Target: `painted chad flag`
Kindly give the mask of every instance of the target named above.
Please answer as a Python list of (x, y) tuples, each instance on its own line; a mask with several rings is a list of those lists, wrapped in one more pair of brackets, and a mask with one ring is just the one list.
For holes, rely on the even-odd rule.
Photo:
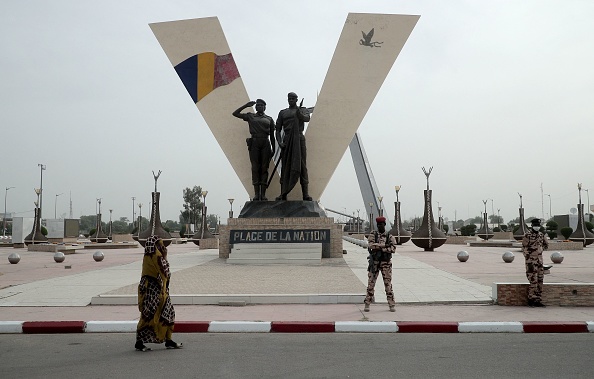
[(223, 55), (217, 55), (212, 52), (205, 52), (193, 56), (187, 59), (175, 66), (175, 70), (195, 103), (199, 101), (212, 91), (220, 86), (227, 85), (240, 76), (231, 53)]

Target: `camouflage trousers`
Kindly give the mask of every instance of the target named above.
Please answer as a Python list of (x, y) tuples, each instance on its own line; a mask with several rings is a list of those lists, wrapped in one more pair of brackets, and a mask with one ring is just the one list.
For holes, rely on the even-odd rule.
[(528, 300), (539, 302), (541, 301), (542, 289), (544, 278), (543, 258), (542, 255), (528, 254), (524, 253), (526, 264), (526, 275), (529, 282), (528, 293)]
[(392, 265), (391, 261), (386, 262), (374, 261), (373, 266), (373, 271), (368, 273), (368, 284), (367, 288), (366, 297), (364, 301), (365, 304), (370, 304), (374, 298), (374, 290), (376, 282), (380, 272), (381, 272), (383, 279), (388, 305), (395, 305), (394, 294), (392, 287)]

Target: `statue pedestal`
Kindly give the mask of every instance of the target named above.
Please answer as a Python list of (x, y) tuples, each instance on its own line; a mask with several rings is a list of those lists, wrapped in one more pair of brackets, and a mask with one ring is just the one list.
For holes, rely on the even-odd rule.
[[(227, 225), (221, 225), (219, 237), (219, 257), (225, 259), (229, 258), (233, 244), (269, 244), (279, 246), (290, 243), (321, 244), (321, 258), (338, 258), (343, 256), (342, 235), (341, 226), (334, 223), (334, 218), (330, 217), (276, 217), (272, 218), (232, 218), (227, 220)], [(285, 254), (291, 254), (291, 250)]]

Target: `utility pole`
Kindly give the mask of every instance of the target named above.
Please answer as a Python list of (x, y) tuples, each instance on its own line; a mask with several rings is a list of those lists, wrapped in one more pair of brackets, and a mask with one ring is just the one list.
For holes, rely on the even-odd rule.
[(542, 218), (544, 221), (544, 195), (543, 188), (543, 184), (541, 181), (541, 206)]
[(38, 164), (38, 165), (40, 168), (40, 185), (39, 204), (39, 218), (41, 222), (42, 216), (42, 197), (43, 185), (42, 187), (43, 179), (43, 171), (46, 170), (46, 166), (42, 164)]

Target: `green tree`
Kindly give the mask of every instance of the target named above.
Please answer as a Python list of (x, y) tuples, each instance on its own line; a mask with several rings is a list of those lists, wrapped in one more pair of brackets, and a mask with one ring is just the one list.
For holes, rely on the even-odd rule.
[(573, 233), (573, 229), (570, 227), (564, 227), (560, 229), (560, 233), (564, 236), (565, 240), (568, 240), (572, 233)]
[(171, 231), (180, 231), (183, 227), (185, 231), (185, 225), (181, 224), (176, 221), (170, 220), (168, 220), (163, 223), (163, 227), (166, 228), (167, 228)]
[(91, 229), (96, 228), (96, 225), (97, 219), (96, 215), (89, 215), (85, 216), (80, 216), (79, 228), (81, 232), (86, 232), (88, 233)]
[(466, 225), (460, 228), (461, 234), (464, 236), (474, 236), (477, 228), (477, 225), (473, 224), (468, 224), (470, 225)]
[(584, 221), (586, 222), (584, 224), (588, 231), (593, 232), (594, 226), (594, 224), (588, 221)]
[(207, 225), (209, 229), (209, 230), (218, 232), (218, 216), (215, 214), (211, 214), (207, 215)]
[(558, 223), (552, 220), (549, 220), (545, 225), (547, 234), (550, 239), (554, 239), (557, 237), (557, 233)]
[(503, 219), (501, 216), (495, 215), (489, 215), (489, 223), (494, 224), (503, 224)]
[(192, 188), (188, 187), (184, 189), (182, 194), (184, 203), (183, 208), (180, 212), (179, 222), (187, 224), (188, 223), (195, 225), (195, 226), (199, 224), (202, 216), (202, 210), (203, 206), (202, 199), (202, 190), (200, 186), (195, 186)]

